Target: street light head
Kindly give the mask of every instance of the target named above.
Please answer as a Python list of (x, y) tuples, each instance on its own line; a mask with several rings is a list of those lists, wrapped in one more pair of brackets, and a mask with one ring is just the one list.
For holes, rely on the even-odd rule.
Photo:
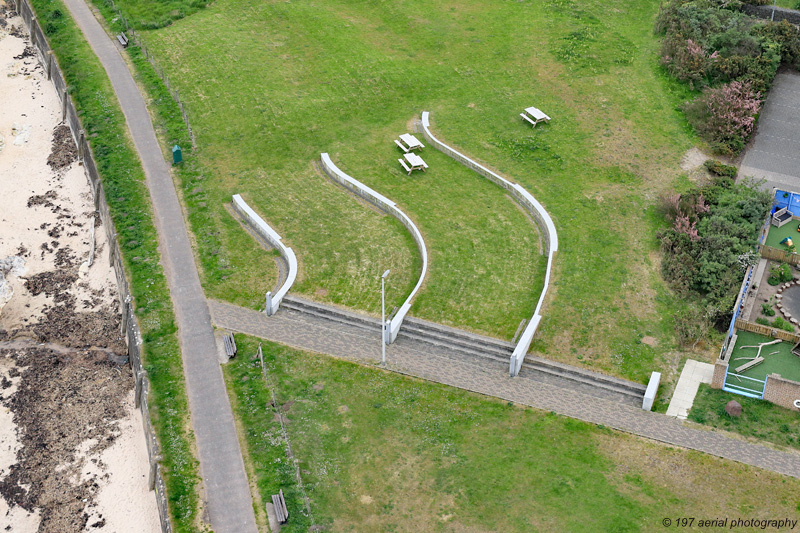
[(381, 277), (383, 279), (384, 279), (389, 275), (390, 271), (388, 268), (383, 274)]

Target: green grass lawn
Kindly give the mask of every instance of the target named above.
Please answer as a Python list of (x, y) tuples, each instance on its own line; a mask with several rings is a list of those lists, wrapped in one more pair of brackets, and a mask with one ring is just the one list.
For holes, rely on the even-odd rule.
[[(658, 42), (651, 29), (659, 3), (553, 0), (545, 3), (462, 1), (445, 5), (413, 0), (388, 5), (336, 0), (322, 4), (221, 0), (166, 28), (142, 33), (180, 93), (195, 131), (206, 199), (189, 206), (195, 234), (213, 228), (218, 245), (197, 240), (207, 294), (253, 307), (259, 305), (276, 268), (271, 261), (256, 262), (244, 251), (250, 244), (222, 206), (237, 191), (294, 247), (302, 267), (295, 290), (313, 298), (377, 313), (379, 309), (378, 275), (390, 267), (389, 303), (398, 306), (417, 279), (419, 262), (413, 241), (396, 221), (371, 210), (328, 182), (313, 165), (324, 150), (343, 170), (397, 202), (421, 228), (431, 253), (430, 275), (411, 314), (509, 339), (522, 318), (529, 318), (541, 289), (543, 266), (537, 230), (499, 188), (433, 150), (423, 151), (431, 170), (408, 177), (400, 171), (393, 139), (424, 109), (432, 112), (433, 131), (445, 142), (499, 170), (527, 188), (552, 214), (561, 240), (553, 287), (534, 352), (640, 380), (664, 365), (675, 344), (670, 317), (682, 304), (663, 287), (656, 234), (661, 218), (653, 207), (660, 193), (674, 185), (680, 173), (679, 159), (694, 141), (677, 107), (691, 94), (666, 78), (657, 63)], [(554, 117), (551, 123), (532, 130), (517, 115), (532, 104)], [(656, 349), (638, 342), (646, 334), (658, 338)]]
[[(792, 343), (784, 341), (779, 344), (766, 346), (761, 351), (761, 355), (765, 360), (761, 363), (745, 371), (742, 375), (755, 379), (764, 380), (769, 374), (776, 373), (787, 379), (800, 381), (800, 358), (791, 353)], [(773, 341), (770, 337), (739, 330), (736, 344), (729, 363), (729, 371), (733, 372), (735, 368), (747, 363), (747, 359), (736, 360), (741, 357), (748, 358), (755, 357), (758, 348), (740, 348), (744, 346), (756, 346), (761, 343)], [(741, 383), (749, 388), (753, 383)]]
[(229, 389), (242, 424), (241, 436), (251, 479), (262, 501), (283, 486), (291, 517), (287, 531), (307, 531), (313, 521), (305, 514), (274, 410), (269, 404), (272, 390), (287, 421), (286, 426), (310, 502), (314, 524), (345, 531), (662, 531), (661, 520), (666, 516), (751, 517), (796, 516), (800, 481), (695, 452), (675, 449), (596, 426), (473, 394), (468, 392), (265, 342), (264, 354), (272, 389), (264, 387), (259, 362), (252, 358), (258, 344), (255, 339), (238, 336), (239, 356), (224, 367)]
[(787, 247), (779, 243), (786, 237), (791, 238), (796, 246), (800, 243), (800, 232), (797, 231), (798, 225), (798, 221), (792, 221), (779, 228), (775, 226), (770, 225), (765, 245), (786, 251)]
[[(746, 397), (711, 388), (707, 385), (701, 385), (688, 416), (692, 421), (781, 445), (800, 449), (800, 418), (797, 413), (765, 401)], [(742, 415), (738, 418), (729, 416), (723, 408), (732, 399), (742, 404)]]

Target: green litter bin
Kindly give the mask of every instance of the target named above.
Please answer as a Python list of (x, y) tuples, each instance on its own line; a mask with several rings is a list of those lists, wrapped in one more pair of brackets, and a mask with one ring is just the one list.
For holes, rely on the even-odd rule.
[(172, 148), (173, 158), (173, 164), (177, 164), (182, 162), (182, 153), (181, 148), (177, 145), (176, 145)]

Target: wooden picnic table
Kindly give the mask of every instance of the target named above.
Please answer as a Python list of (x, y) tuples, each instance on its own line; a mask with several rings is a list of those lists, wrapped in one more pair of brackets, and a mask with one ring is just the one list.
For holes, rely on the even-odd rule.
[(405, 161), (402, 159), (398, 159), (401, 165), (408, 173), (409, 176), (413, 170), (421, 170), (424, 172), (428, 165), (423, 161), (421, 157), (412, 152), (404, 154)]
[(528, 122), (534, 127), (540, 122), (550, 122), (550, 117), (537, 108), (533, 107), (528, 107), (520, 115), (524, 119)]
[(424, 148), (424, 145), (413, 135), (407, 133), (399, 135), (400, 139), (393, 141), (406, 153), (418, 149)]

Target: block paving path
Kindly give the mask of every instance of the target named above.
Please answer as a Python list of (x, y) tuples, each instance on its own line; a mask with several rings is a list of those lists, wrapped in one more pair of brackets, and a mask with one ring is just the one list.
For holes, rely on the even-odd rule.
[[(387, 368), (393, 371), (542, 409), (680, 447), (696, 450), (800, 479), (800, 453), (774, 449), (764, 445), (749, 442), (724, 432), (711, 430), (620, 402), (597, 397), (570, 386), (555, 386), (537, 379), (536, 371), (524, 367), (516, 378), (508, 377), (506, 365), (479, 364), (466, 362), (440, 348), (399, 338), (395, 343), (387, 347)], [(283, 309), (271, 317), (259, 312), (216, 301), (208, 300), (213, 320), (220, 327), (282, 343), (298, 349), (326, 354), (367, 364), (380, 363), (380, 333), (378, 329), (373, 333), (363, 328), (349, 326), (323, 318)]]
[(64, 0), (67, 7), (108, 74), (127, 121), (130, 132), (143, 165), (155, 215), (163, 264), (176, 315), (192, 424), (196, 441), (209, 519), (212, 527), (217, 533), (256, 532), (256, 527), (252, 499), (235, 427), (234, 419), (217, 354), (217, 348), (208, 308), (200, 282), (181, 208), (174, 185), (157, 139), (143, 98), (115, 44), (105, 32), (83, 0)]

